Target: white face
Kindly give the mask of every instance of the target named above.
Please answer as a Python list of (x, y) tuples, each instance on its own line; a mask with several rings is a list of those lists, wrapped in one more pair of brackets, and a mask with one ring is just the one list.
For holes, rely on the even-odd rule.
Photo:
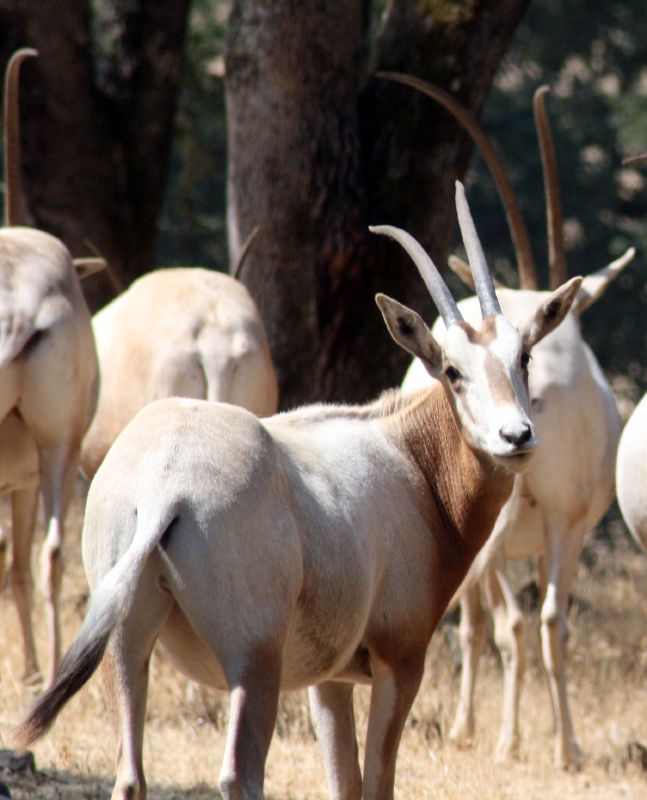
[(466, 323), (451, 325), (447, 331), (442, 347), (442, 370), (440, 376), (452, 400), (465, 439), (472, 448), (488, 454), (508, 469), (516, 472), (524, 469), (537, 443), (534, 427), (529, 417), (528, 370), (529, 355), (517, 330), (501, 316), (488, 318), (477, 331)]

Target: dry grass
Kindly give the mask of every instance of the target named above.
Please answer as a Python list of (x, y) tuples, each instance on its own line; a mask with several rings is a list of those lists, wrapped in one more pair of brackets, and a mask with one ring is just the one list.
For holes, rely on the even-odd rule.
[[(458, 750), (445, 741), (457, 695), (458, 672), (450, 625), (438, 631), (430, 647), (424, 682), (407, 724), (399, 754), (395, 797), (444, 800), (569, 799), (607, 800), (647, 798), (643, 743), (647, 745), (647, 558), (634, 554), (621, 537), (615, 551), (600, 546), (591, 551), (597, 564), (580, 567), (571, 610), (570, 679), (569, 687), (575, 726), (587, 759), (581, 771), (567, 774), (552, 767), (551, 713), (539, 656), (536, 613), (528, 615), (527, 670), (522, 699), (523, 739), (519, 761), (503, 766), (493, 760), (500, 710), (500, 672), (495, 652), (490, 647), (483, 662), (479, 682), (476, 745), (470, 750)], [(217, 777), (223, 749), (226, 720), (226, 699), (190, 686), (161, 657), (154, 657), (145, 744), (145, 763), (150, 800), (196, 800), (217, 797)], [(100, 679), (96, 676), (65, 709), (50, 735), (33, 749), (37, 772), (8, 773), (0, 757), (0, 778), (10, 785), (14, 800), (109, 798), (114, 774), (114, 739)], [(320, 756), (310, 728), (304, 694), (284, 696), (267, 767), (267, 795), (272, 799), (321, 800), (328, 797)], [(18, 631), (9, 591), (5, 590), (0, 599), (0, 747), (10, 748), (10, 730), (28, 699), (20, 680), (21, 663)], [(80, 560), (78, 511), (67, 542), (63, 605), (65, 645), (70, 643), (81, 622), (87, 590)], [(361, 731), (366, 717), (368, 691), (358, 689), (357, 707)], [(526, 581), (527, 564), (517, 567), (517, 580)]]

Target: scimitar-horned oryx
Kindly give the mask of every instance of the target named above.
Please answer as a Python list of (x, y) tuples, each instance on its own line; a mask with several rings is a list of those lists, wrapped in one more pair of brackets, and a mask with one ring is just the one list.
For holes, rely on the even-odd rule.
[[(581, 335), (578, 318), (582, 311), (596, 301), (634, 255), (631, 248), (623, 256), (597, 272), (585, 277), (567, 319), (535, 348), (529, 382), (533, 416), (542, 445), (528, 470), (516, 478), (513, 493), (501, 512), (490, 538), (475, 560), (456, 598), (461, 607), (460, 636), (462, 659), (460, 698), (449, 737), (461, 745), (471, 741), (474, 734), (474, 695), (477, 670), (486, 635), (485, 607), (492, 612), (495, 638), (503, 663), (503, 712), (496, 757), (504, 759), (516, 754), (519, 744), (519, 700), (523, 663), (523, 618), (506, 575), (507, 559), (538, 555), (541, 589), (541, 641), (555, 722), (555, 762), (562, 767), (577, 765), (581, 758), (569, 710), (566, 680), (567, 604), (584, 539), (606, 512), (614, 495), (614, 464), (621, 423), (613, 393), (596, 359)], [(495, 179), (510, 223), (520, 277), (520, 290), (500, 288), (498, 295), (504, 314), (514, 324), (520, 324), (546, 293), (541, 293), (527, 230), (515, 196), (496, 152), (473, 116), (453, 98), (436, 87), (405, 75), (390, 75), (434, 98), (456, 117), (477, 143)], [(545, 183), (550, 282), (553, 289), (567, 278), (559, 181), (553, 144), (545, 107), (546, 86), (535, 93), (535, 114)], [(420, 362), (413, 362), (402, 388), (416, 391), (433, 380)], [(462, 313), (472, 324), (477, 317), (476, 297), (458, 303)], [(464, 266), (455, 257), (449, 263), (466, 279)], [(444, 334), (440, 321), (432, 331), (440, 340)]]
[(119, 433), (138, 411), (149, 402), (167, 397), (178, 396), (221, 401), (240, 405), (260, 416), (270, 416), (278, 409), (278, 384), (264, 326), (254, 300), (244, 285), (233, 277), (207, 268), (156, 269), (139, 278), (124, 292), (93, 316), (92, 321), (99, 362), (100, 385), (97, 409), (82, 444), (81, 463), (85, 477), (91, 478)]
[[(219, 786), (227, 799), (263, 798), (264, 767), (276, 717), (279, 691), (309, 686), (315, 730), (322, 745), (332, 799), (393, 799), (396, 757), (401, 731), (422, 677), (426, 649), (436, 624), (510, 493), (514, 474), (525, 468), (537, 441), (529, 413), (527, 369), (531, 348), (563, 319), (579, 289), (579, 277), (542, 299), (518, 331), (502, 315), (462, 188), (457, 185), (457, 208), (484, 319), (477, 329), (466, 323), (431, 260), (406, 232), (387, 226), (372, 229), (397, 240), (414, 259), (449, 330), (441, 347), (416, 312), (381, 294), (376, 298), (394, 341), (422, 359), (439, 384), (411, 398), (392, 393), (365, 407), (315, 405), (262, 420), (237, 406), (176, 398), (150, 404), (135, 417), (110, 450), (90, 487), (83, 536), (84, 561), (93, 592), (84, 626), (63, 661), (54, 686), (39, 697), (20, 728), (23, 744), (46, 733), (61, 708), (104, 660), (120, 714), (117, 778), (112, 800), (143, 800), (146, 794), (142, 760), (148, 662), (156, 640), (189, 677), (230, 692), (230, 721)], [(354, 682), (372, 684), (363, 777), (359, 767), (352, 698)]]
[[(49, 638), (48, 682), (52, 682), (59, 659), (60, 645), (58, 605), (62, 572), (61, 554), (65, 517), (77, 473), (81, 441), (92, 416), (96, 399), (97, 362), (89, 313), (78, 279), (106, 265), (101, 258), (73, 260), (61, 240), (26, 224), (20, 176), (18, 90), (20, 66), (25, 59), (37, 55), (35, 50), (23, 49), (15, 52), (6, 69), (4, 110), (5, 222), (0, 231), (0, 492), (12, 494), (12, 554), (11, 583), (23, 639), (25, 679), (40, 678), (31, 621), (32, 583), (30, 562), (39, 487), (42, 494), (46, 534), (41, 557), (41, 571)], [(0, 586), (4, 578), (8, 545), (6, 533), (0, 529)]]
[[(616, 466), (616, 480), (618, 504), (627, 527), (636, 541), (642, 548), (647, 550), (647, 395), (644, 395), (627, 421), (619, 443)], [(623, 164), (628, 166), (647, 163), (647, 152), (623, 160)]]

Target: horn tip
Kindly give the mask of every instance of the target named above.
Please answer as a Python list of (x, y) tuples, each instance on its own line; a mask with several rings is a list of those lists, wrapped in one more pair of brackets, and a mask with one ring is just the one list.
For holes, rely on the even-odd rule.
[(29, 57), (37, 57), (40, 53), (34, 48), (28, 47), (20, 48), (13, 53), (10, 60), (22, 60)]
[(389, 225), (369, 225), (368, 228), (370, 232), (375, 234), (382, 235), (390, 235), (396, 229)]

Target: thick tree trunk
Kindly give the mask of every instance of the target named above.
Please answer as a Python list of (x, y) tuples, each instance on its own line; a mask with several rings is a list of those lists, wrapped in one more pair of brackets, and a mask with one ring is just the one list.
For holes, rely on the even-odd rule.
[[(135, 277), (152, 268), (158, 218), (164, 195), (176, 102), (179, 86), (189, 0), (137, 1), (113, 0), (104, 19), (92, 19), (89, 0), (46, 2), (39, 0), (16, 0), (12, 4), (11, 42), (3, 42), (3, 56), (18, 43), (37, 48), (40, 59), (25, 66), (22, 96), (24, 109), (23, 140), (23, 170), (25, 190), (34, 224), (61, 237), (75, 255), (88, 254), (88, 241), (108, 258), (117, 281), (125, 286)], [(98, 308), (114, 291), (104, 278), (87, 281), (91, 305)], [(95, 34), (100, 30), (102, 36), (113, 35), (111, 51), (100, 52)]]
[[(265, 320), (279, 370), (283, 406), (322, 396), (328, 366), (326, 356), (314, 357), (321, 349), (321, 333), (333, 323), (329, 299), (338, 291), (340, 279), (359, 290), (364, 277), (353, 265), (368, 260), (366, 202), (361, 171), (357, 98), (361, 81), (360, 45), (364, 34), (360, 3), (351, 0), (320, 3), (316, 0), (256, 0), (235, 3), (230, 19), (227, 52), (227, 109), (229, 156), (228, 203), (232, 257), (250, 230), (258, 225), (262, 230), (243, 272)], [(367, 314), (366, 291), (357, 291), (356, 317)]]
[(400, 380), (407, 359), (390, 343), (372, 297), (380, 289), (431, 313), (416, 271), (390, 243), (374, 240), (366, 230), (369, 223), (391, 223), (410, 229), (442, 265), (453, 237), (453, 181), (464, 172), (472, 147), (443, 112), (408, 88), (374, 79), (375, 68), (410, 72), (452, 91), (478, 113), (497, 65), (529, 0), (478, 0), (472, 3), (394, 0), (383, 23), (376, 52), (367, 60), (366, 4), (359, 0), (234, 0), (226, 54), (229, 149), (228, 197), (232, 256), (250, 229), (259, 224), (264, 231), (242, 276), (255, 297), (265, 320), (279, 374), (283, 408), (315, 399), (361, 400)]

